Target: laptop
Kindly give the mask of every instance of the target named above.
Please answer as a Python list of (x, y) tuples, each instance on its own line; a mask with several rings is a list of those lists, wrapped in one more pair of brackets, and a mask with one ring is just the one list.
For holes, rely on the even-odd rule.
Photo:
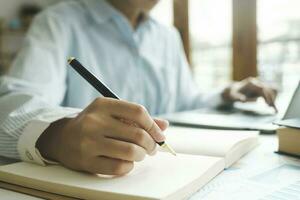
[(236, 103), (232, 109), (223, 110), (217, 109), (202, 109), (183, 112), (175, 113), (168, 115), (162, 116), (169, 121), (171, 125), (194, 127), (215, 129), (236, 130), (258, 130), (262, 133), (275, 133), (278, 126), (272, 123), (281, 119), (300, 118), (300, 81), (292, 96), (289, 101), (287, 108), (288, 109), (282, 110), (277, 114), (269, 108), (265, 106), (263, 109), (258, 108), (254, 109), (250, 109), (253, 103)]

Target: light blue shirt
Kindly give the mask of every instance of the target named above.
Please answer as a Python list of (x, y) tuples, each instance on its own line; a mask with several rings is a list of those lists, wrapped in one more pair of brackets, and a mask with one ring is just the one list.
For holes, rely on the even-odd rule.
[[(35, 131), (26, 129), (33, 121), (43, 120), (49, 123), (72, 113), (64, 107), (79, 108), (84, 108), (96, 98), (102, 96), (71, 68), (67, 66), (67, 59), (71, 56), (75, 57), (86, 67), (104, 82), (122, 99), (144, 105), (151, 114), (155, 115), (199, 108), (203, 106), (216, 105), (220, 97), (212, 101), (200, 94), (193, 81), (189, 67), (184, 54), (179, 34), (174, 28), (163, 26), (150, 17), (142, 23), (134, 30), (125, 17), (111, 6), (105, 0), (83, 0), (61, 3), (52, 7), (37, 16), (26, 38), (24, 45), (8, 75), (1, 79), (0, 98), (1, 115), (0, 120), (0, 155), (11, 157), (18, 157), (17, 148), (23, 159), (24, 150), (34, 154), (33, 149), (18, 138), (22, 135), (31, 133)], [(7, 150), (2, 149), (10, 140), (14, 144)], [(36, 140), (46, 127), (46, 125), (34, 136)]]

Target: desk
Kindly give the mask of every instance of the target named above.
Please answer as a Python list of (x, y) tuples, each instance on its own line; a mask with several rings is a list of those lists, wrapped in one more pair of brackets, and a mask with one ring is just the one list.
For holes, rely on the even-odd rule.
[[(262, 189), (258, 187), (251, 185), (252, 183), (248, 181), (250, 178), (262, 173), (263, 172), (284, 164), (289, 164), (300, 165), (300, 160), (289, 157), (276, 154), (274, 152), (277, 148), (277, 139), (275, 135), (260, 135), (260, 145), (255, 149), (249, 153), (236, 163), (229, 169), (223, 172), (203, 188), (190, 198), (192, 200), (196, 200), (200, 199), (209, 200), (224, 200), (229, 199), (227, 200), (241, 199), (246, 200), (248, 196), (248, 198), (254, 200), (253, 196), (256, 191), (254, 189)], [(36, 200), (39, 198), (36, 198), (21, 194), (5, 190), (0, 189), (0, 197), (7, 200), (13, 200), (17, 199), (22, 200)], [(6, 164), (7, 162), (0, 160), (0, 164)], [(231, 197), (234, 193), (235, 198)], [(256, 199), (262, 199), (261, 197)]]

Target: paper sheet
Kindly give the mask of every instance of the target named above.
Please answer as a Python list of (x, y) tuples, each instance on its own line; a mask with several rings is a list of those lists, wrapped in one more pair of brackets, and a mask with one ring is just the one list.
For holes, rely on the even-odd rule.
[[(166, 197), (173, 199), (186, 197), (192, 194), (199, 189), (224, 169), (224, 160), (220, 158), (186, 155), (180, 154), (176, 156), (165, 153), (159, 152), (156, 156), (148, 157), (145, 161), (138, 163), (133, 171), (127, 175), (120, 177), (110, 178), (99, 176), (80, 173), (66, 169), (60, 166), (52, 166), (44, 167), (26, 163), (19, 163), (0, 167), (0, 171), (21, 176), (27, 179), (21, 178), (15, 180), (20, 184), (33, 187), (37, 189), (43, 190), (43, 188), (48, 192), (63, 194), (67, 196), (73, 196), (79, 198), (98, 199), (100, 195), (105, 195), (112, 192), (115, 196), (105, 196), (106, 199), (134, 199), (138, 197), (142, 197), (146, 199), (163, 199)], [(12, 180), (11, 175), (7, 176), (2, 175), (6, 178)], [(30, 177), (34, 181), (29, 181)], [(121, 194), (120, 197), (115, 195)]]
[(195, 200), (200, 198), (204, 200), (208, 200), (212, 199), (217, 200), (241, 200), (239, 199), (248, 200), (298, 200), (300, 196), (300, 166), (293, 165), (289, 164), (285, 164), (273, 168), (268, 170), (264, 172), (261, 172), (245, 180), (240, 182), (236, 181), (236, 182), (229, 179), (220, 180), (216, 183), (214, 183), (218, 185), (215, 189), (213, 183), (210, 188), (203, 188), (207, 191), (203, 191), (201, 195), (194, 196), (191, 200)]

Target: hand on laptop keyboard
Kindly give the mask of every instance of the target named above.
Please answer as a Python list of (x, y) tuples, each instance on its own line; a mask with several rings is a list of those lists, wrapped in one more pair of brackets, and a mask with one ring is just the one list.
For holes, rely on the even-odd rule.
[(243, 102), (256, 101), (258, 97), (263, 97), (266, 102), (269, 106), (273, 107), (276, 112), (278, 112), (278, 111), (275, 105), (275, 101), (277, 94), (277, 90), (263, 83), (257, 79), (255, 78), (248, 78), (240, 82), (236, 82), (231, 85), (224, 90), (222, 94), (222, 96), (225, 102), (232, 102), (239, 101)]

